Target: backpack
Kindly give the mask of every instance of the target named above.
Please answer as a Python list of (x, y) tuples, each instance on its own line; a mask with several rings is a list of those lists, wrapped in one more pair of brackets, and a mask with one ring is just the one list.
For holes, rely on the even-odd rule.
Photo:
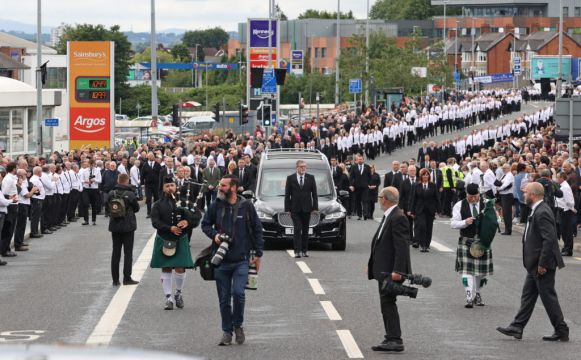
[(555, 194), (554, 196), (555, 190), (554, 183), (550, 180), (546, 181), (541, 182), (544, 188), (544, 198), (543, 200), (552, 208), (556, 207), (555, 206)]
[(112, 191), (112, 196), (109, 201), (110, 214), (111, 218), (124, 218), (127, 214), (127, 210), (125, 200), (122, 193), (117, 190)]

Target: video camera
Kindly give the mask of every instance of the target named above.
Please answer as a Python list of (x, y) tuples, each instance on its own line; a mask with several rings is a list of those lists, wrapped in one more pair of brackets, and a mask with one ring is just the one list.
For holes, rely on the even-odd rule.
[[(393, 281), (391, 278), (391, 274), (381, 273), (386, 276), (381, 285), (381, 290), (382, 294), (394, 296), (407, 296), (411, 298), (417, 298), (418, 288), (409, 286), (403, 285), (403, 283)], [(401, 274), (403, 281), (409, 281), (411, 285), (419, 285), (423, 287), (423, 288), (427, 288), (431, 286), (432, 280), (430, 277), (427, 277), (420, 274)]]

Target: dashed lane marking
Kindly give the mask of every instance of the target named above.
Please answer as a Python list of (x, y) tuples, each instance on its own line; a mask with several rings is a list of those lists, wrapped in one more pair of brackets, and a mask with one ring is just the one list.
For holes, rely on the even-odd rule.
[(349, 358), (354, 359), (360, 359), (365, 358), (361, 352), (350, 331), (348, 330), (336, 330), (338, 335)]
[(297, 261), (296, 263), (303, 273), (307, 274), (311, 274), (312, 272), (308, 265), (303, 261)]
[(312, 289), (316, 296), (317, 295), (325, 295), (325, 292), (320, 283), (318, 279), (309, 279), (311, 278), (308, 279), (310, 286), (311, 284)]
[[(111, 301), (97, 325), (87, 340), (85, 344), (96, 345), (109, 345), (115, 332), (119, 325), (126, 311), (130, 301), (138, 286), (120, 286)], [(149, 265), (153, 251), (153, 247), (156, 233), (154, 233), (149, 239), (136, 262), (133, 266), (132, 278), (138, 281), (141, 281)]]
[(287, 250), (287, 252), (291, 258), (294, 258), (294, 251), (292, 250)]
[(432, 240), (430, 244), (430, 246), (441, 252), (444, 252), (449, 253), (454, 252), (454, 250), (444, 245), (439, 243), (436, 241)]
[(581, 257), (575, 257), (576, 260), (581, 261)]
[(342, 318), (334, 306), (331, 301), (322, 301), (320, 302), (325, 312), (331, 321), (338, 321), (342, 320)]

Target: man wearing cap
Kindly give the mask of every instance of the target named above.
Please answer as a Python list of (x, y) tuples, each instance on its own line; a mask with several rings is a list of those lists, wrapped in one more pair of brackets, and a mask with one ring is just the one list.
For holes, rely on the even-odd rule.
[(460, 236), (458, 244), (455, 269), (462, 275), (462, 280), (466, 293), (466, 308), (472, 308), (474, 305), (479, 306), (485, 306), (480, 292), (482, 287), (486, 284), (488, 275), (492, 275), (493, 271), (492, 253), (490, 249), (485, 250), (482, 256), (477, 258), (473, 257), (470, 251), (470, 247), (479, 234), (478, 220), (477, 219), (480, 212), (484, 210), (484, 202), (480, 196), (480, 190), (477, 184), (471, 183), (466, 186), (467, 199), (457, 202), (453, 207), (451, 223), (451, 228), (460, 230)]

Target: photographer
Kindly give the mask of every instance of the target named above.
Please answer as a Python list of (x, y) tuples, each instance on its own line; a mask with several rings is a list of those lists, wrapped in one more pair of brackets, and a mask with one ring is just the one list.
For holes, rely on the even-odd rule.
[(380, 290), (384, 279), (387, 275), (395, 282), (403, 282), (404, 278), (399, 274), (412, 274), (409, 247), (409, 224), (406, 216), (397, 206), (399, 199), (399, 191), (393, 187), (386, 187), (379, 193), (379, 202), (384, 215), (380, 225), (372, 240), (371, 254), (369, 260), (367, 270), (369, 280), (376, 279), (379, 284), (381, 309), (386, 333), (383, 342), (371, 348), (375, 351), (402, 352), (404, 347), (401, 335), (400, 321), (396, 303), (396, 295)]
[[(215, 268), (215, 276), (221, 314), (223, 335), (219, 343), (220, 347), (230, 345), (232, 341), (232, 331), (236, 336), (236, 344), (244, 344), (245, 337), (243, 327), (245, 296), (245, 290), (249, 269), (249, 263), (256, 266), (256, 270), (259, 271), (263, 248), (263, 230), (255, 209), (251, 202), (237, 195), (239, 180), (235, 175), (226, 175), (220, 180), (217, 200), (210, 204), (202, 222), (202, 229), (205, 234), (214, 241), (214, 249), (224, 241), (229, 241), (229, 247), (220, 265)], [(251, 258), (250, 254), (251, 250), (255, 250), (255, 257)]]

